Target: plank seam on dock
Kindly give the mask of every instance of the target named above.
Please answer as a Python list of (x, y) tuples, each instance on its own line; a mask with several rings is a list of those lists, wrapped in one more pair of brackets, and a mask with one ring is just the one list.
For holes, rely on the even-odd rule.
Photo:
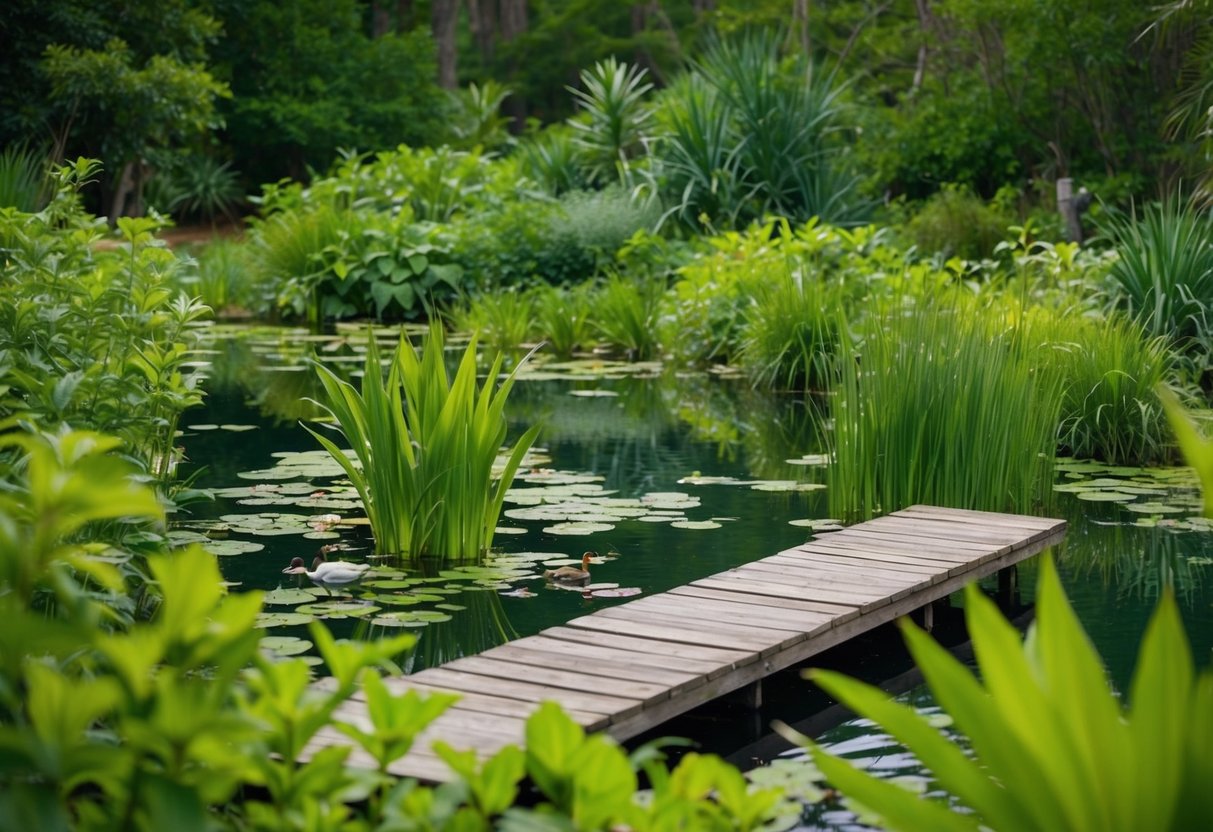
[[(388, 768), (397, 775), (438, 782), (451, 776), (428, 746), (435, 737), (488, 756), (514, 737), (520, 742), (525, 718), (541, 701), (558, 700), (586, 730), (604, 730), (618, 740), (630, 738), (690, 709), (788, 667), (956, 591), (968, 583), (1032, 556), (1065, 537), (1064, 520), (917, 505), (837, 532), (823, 533), (806, 543), (670, 590), (599, 610), (531, 636), (415, 674), (385, 680), (393, 691), (449, 691), (465, 697), (423, 732), (413, 750)], [(337, 717), (366, 727), (365, 700), (359, 691), (337, 711)], [(330, 744), (351, 744), (345, 735), (332, 729), (321, 732), (305, 751), (305, 757)], [(575, 659), (559, 665), (562, 649)], [(575, 663), (579, 651), (586, 655), (582, 668)], [(364, 755), (355, 753), (349, 758), (357, 765)]]

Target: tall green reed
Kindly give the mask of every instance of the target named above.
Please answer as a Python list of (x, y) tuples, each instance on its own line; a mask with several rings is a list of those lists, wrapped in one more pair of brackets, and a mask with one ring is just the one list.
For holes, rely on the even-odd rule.
[(1061, 390), (1060, 380), (1036, 372), (1031, 360), (1032, 340), (1022, 323), (1008, 322), (998, 307), (986, 308), (960, 298), (953, 302), (874, 314), (859, 324), (859, 346), (846, 337), (840, 340), (840, 370), (833, 397), (833, 461), (827, 477), (830, 514), (850, 520), (864, 519), (918, 502), (964, 508), (1029, 512), (1050, 498)]
[(795, 267), (789, 262), (781, 268), (775, 267), (764, 281), (750, 281), (751, 298), (742, 332), (740, 362), (748, 371), (755, 386), (788, 390), (823, 389), (828, 384), (837, 348), (839, 312), (843, 294), (841, 284), (830, 281), (804, 267)]
[(343, 468), (362, 499), (374, 534), (376, 555), (418, 558), (424, 555), (458, 559), (474, 558), (490, 548), (505, 493), (540, 428), (533, 426), (513, 443), (499, 471), (495, 465), (508, 431), (503, 409), (515, 379), (517, 367), (497, 385), (503, 359), (499, 353), (491, 364), (483, 387), (476, 384), (476, 338), (468, 345), (452, 379), (444, 362), (445, 345), (442, 327), (433, 323), (420, 357), (411, 343), (402, 337), (395, 350), (385, 379), (374, 338), (370, 338), (361, 392), (322, 365), (314, 365), (329, 400), (320, 405), (332, 415), (354, 454), (352, 459), (330, 439), (308, 429)]
[(664, 281), (654, 280), (632, 280), (614, 274), (595, 292), (591, 322), (608, 344), (624, 351), (634, 360), (647, 360), (656, 356), (660, 348), (658, 325), (665, 290)]
[(536, 326), (539, 334), (558, 358), (567, 359), (577, 349), (588, 345), (593, 335), (589, 320), (591, 310), (590, 297), (583, 283), (569, 288), (542, 284), (532, 288), (529, 293), (534, 305)]

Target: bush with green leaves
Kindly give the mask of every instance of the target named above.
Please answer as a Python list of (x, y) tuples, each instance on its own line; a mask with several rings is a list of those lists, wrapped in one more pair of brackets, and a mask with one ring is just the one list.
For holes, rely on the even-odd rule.
[(1067, 601), (1051, 559), (1046, 556), (1038, 585), (1036, 621), (1024, 639), (973, 583), (965, 589), (966, 622), (975, 648), (979, 678), (906, 618), (901, 621), (906, 643), (934, 696), (966, 738), (971, 751), (956, 746), (912, 708), (890, 701), (884, 692), (827, 670), (810, 671), (810, 678), (852, 710), (881, 726), (910, 750), (957, 803), (925, 798), (864, 772), (810, 744), (814, 760), (834, 786), (877, 817), (883, 829), (1012, 830), (1032, 829), (1179, 830), (1208, 828), (1213, 815), (1213, 670), (1196, 671), (1174, 596), (1165, 592), (1145, 631), (1130, 689), (1119, 693), (1110, 687), (1104, 666)]
[(955, 256), (968, 260), (979, 260), (993, 255), (997, 245), (1005, 239), (1008, 227), (1017, 219), (1005, 207), (1005, 199), (988, 203), (975, 195), (971, 190), (960, 186), (947, 185), (927, 199), (913, 214), (904, 230), (911, 241), (925, 254), (939, 253), (946, 258)]
[(48, 205), (36, 214), (0, 208), (0, 418), (14, 415), (48, 427), (63, 424), (113, 433), (124, 440), (130, 453), (158, 480), (171, 480), (179, 455), (174, 436), (180, 413), (202, 400), (197, 377), (187, 369), (197, 338), (195, 323), (208, 315), (210, 309), (173, 288), (175, 279), (189, 267), (152, 236), (160, 224), (154, 219), (121, 218), (118, 223), (119, 244), (99, 248), (105, 225), (80, 209), (78, 190), (95, 176), (96, 164), (83, 159), (55, 171), (57, 190)]

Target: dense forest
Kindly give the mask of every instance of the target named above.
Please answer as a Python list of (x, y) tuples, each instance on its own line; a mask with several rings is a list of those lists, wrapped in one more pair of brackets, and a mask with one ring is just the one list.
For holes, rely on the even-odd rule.
[[(771, 32), (787, 61), (802, 59), (834, 81), (848, 116), (834, 125), (862, 180), (863, 193), (878, 202), (923, 199), (950, 183), (991, 199), (1006, 185), (1030, 203), (1051, 194), (1054, 180), (1071, 176), (1107, 202), (1152, 196), (1207, 167), (1212, 8), (1201, 0), (1181, 0), (1162, 6), (1123, 0), (685, 0), (323, 0), (240, 2), (233, 0), (10, 0), (0, 12), (0, 147), (37, 146), (60, 158), (99, 157), (107, 170), (101, 214), (139, 213), (146, 198), (202, 206), (219, 194), (255, 193), (263, 183), (325, 171), (340, 154), (443, 143), (497, 151), (577, 115), (583, 71), (610, 57), (637, 68), (653, 94), (675, 85), (717, 45), (746, 32)], [(670, 125), (657, 124), (637, 140), (657, 142)]]

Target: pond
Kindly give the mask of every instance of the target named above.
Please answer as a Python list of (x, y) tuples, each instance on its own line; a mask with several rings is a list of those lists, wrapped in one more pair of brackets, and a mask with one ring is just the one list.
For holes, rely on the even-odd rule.
[[(265, 623), (280, 654), (308, 653), (306, 621), (321, 617), (338, 635), (366, 637), (407, 627), (420, 638), (404, 669), (440, 664), (641, 594), (655, 593), (801, 543), (821, 525), (827, 526), (822, 443), (805, 400), (756, 394), (744, 379), (723, 373), (673, 374), (654, 365), (621, 365), (601, 359), (539, 363), (519, 380), (507, 406), (514, 435), (538, 420), (544, 429), (506, 504), (494, 552), (484, 563), (415, 570), (379, 565), (355, 597), (332, 597), (281, 573), (293, 556), (309, 559), (321, 544), (337, 541), (354, 559), (369, 552), (369, 529), (359, 524), (356, 497), (299, 422), (320, 412), (305, 400), (318, 393), (306, 356), (353, 369), (361, 366), (360, 332), (350, 328), (317, 337), (301, 330), (260, 328), (236, 332), (217, 327), (203, 363), (208, 396), (204, 407), (184, 414), (182, 443), (198, 485), (215, 491), (215, 500), (193, 504), (178, 519), (178, 537), (203, 540), (219, 557), (224, 577), (239, 589), (271, 590)], [(1068, 595), (1118, 688), (1125, 690), (1147, 618), (1163, 584), (1174, 585), (1198, 664), (1208, 665), (1213, 642), (1213, 527), (1199, 517), (1199, 493), (1188, 469), (1141, 470), (1069, 461), (1059, 464), (1055, 514), (1070, 521), (1068, 536), (1056, 555)], [(659, 735), (686, 735), (743, 766), (799, 754), (767, 735), (773, 717), (798, 725), (827, 744), (889, 775), (921, 776), (921, 768), (872, 726), (829, 710), (830, 702), (792, 672), (772, 678), (763, 709), (750, 713), (721, 703), (664, 726)], [(922, 709), (934, 708), (894, 632), (887, 630), (831, 651), (818, 660), (876, 683), (901, 678), (890, 687)], [(541, 571), (577, 559), (586, 550), (596, 551), (589, 588), (572, 591), (545, 583)], [(1028, 623), (1036, 573), (1035, 560), (1019, 566), (1021, 606), (1007, 611)], [(806, 819), (806, 828), (846, 826), (854, 818), (824, 808)], [(940, 640), (964, 641), (959, 609), (937, 623)]]

